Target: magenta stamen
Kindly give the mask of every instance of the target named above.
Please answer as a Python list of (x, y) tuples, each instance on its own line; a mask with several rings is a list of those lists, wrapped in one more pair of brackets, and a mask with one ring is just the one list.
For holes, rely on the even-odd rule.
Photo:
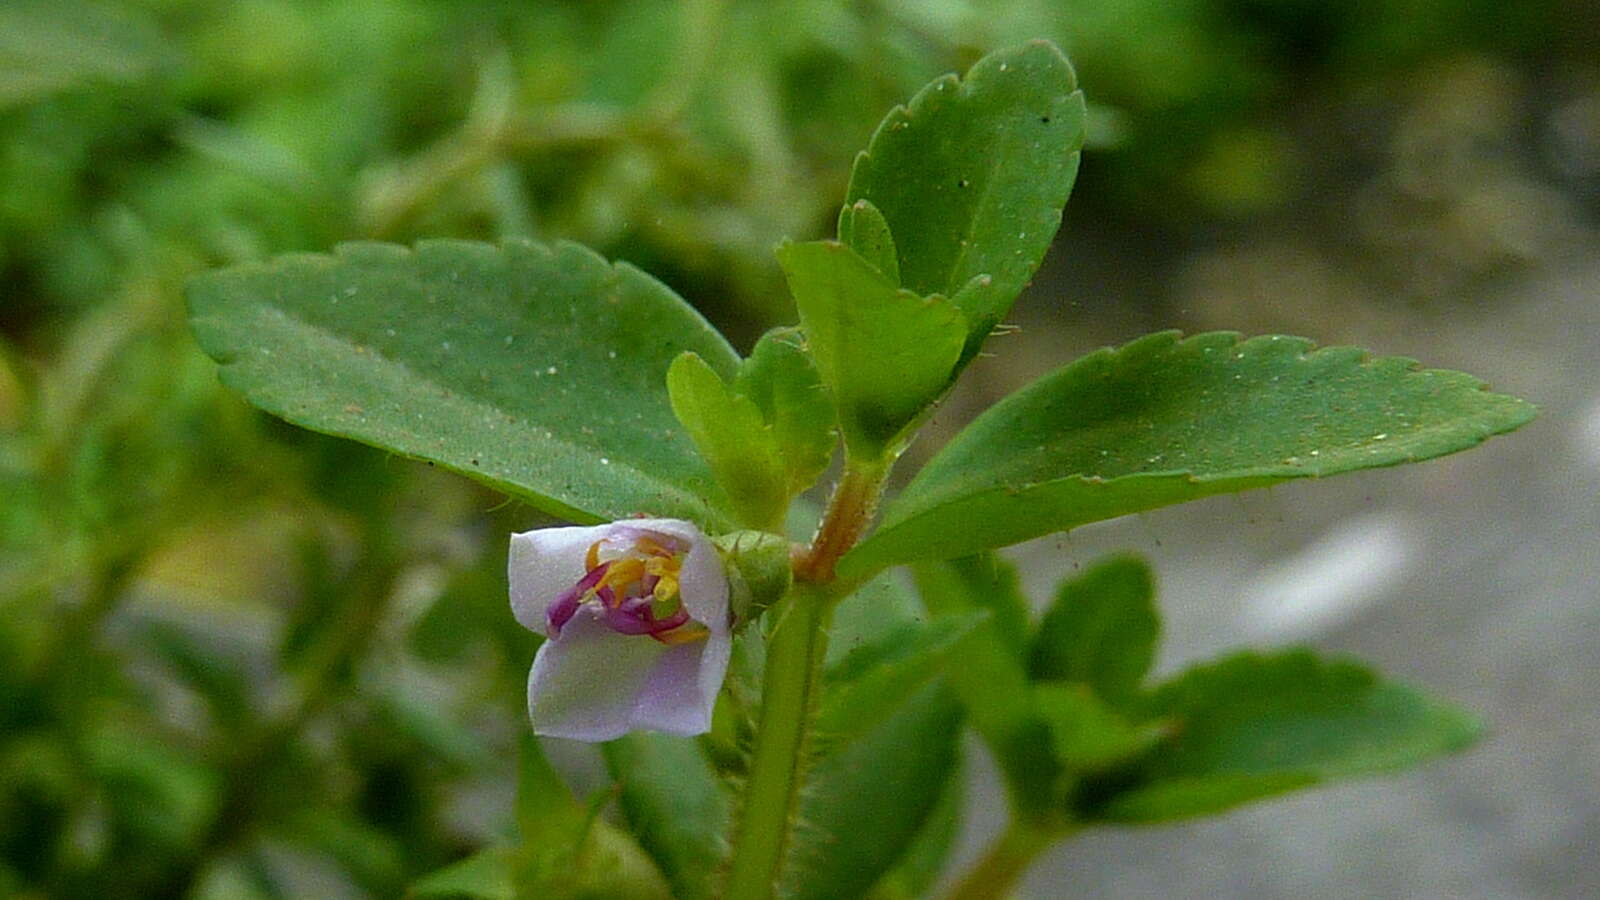
[(574, 586), (555, 600), (547, 609), (546, 616), (550, 638), (559, 637), (560, 631), (578, 610), (580, 592), (578, 588)]
[(631, 635), (646, 635), (654, 633), (660, 630), (657, 625), (642, 618), (628, 613), (620, 609), (605, 607), (603, 611), (604, 620), (609, 627), (622, 634)]

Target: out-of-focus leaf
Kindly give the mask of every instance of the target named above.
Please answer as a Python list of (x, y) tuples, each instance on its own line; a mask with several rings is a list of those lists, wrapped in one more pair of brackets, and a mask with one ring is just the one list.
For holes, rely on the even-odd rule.
[(990, 613), (993, 629), (1004, 644), (1015, 652), (1019, 660), (1025, 660), (1028, 651), (1029, 633), (1032, 629), (1030, 603), (1021, 590), (1016, 566), (998, 554), (986, 552), (948, 561), (941, 566), (946, 577), (953, 579), (972, 604)]
[[(1022, 290), (1052, 242), (1076, 174), (1084, 135), (1085, 104), (1070, 65), (1055, 46), (1044, 40), (985, 55), (962, 80), (949, 75), (926, 86), (905, 107), (897, 107), (881, 122), (867, 150), (855, 162), (846, 199), (848, 209), (859, 200), (870, 200), (886, 222), (898, 255), (898, 284), (918, 294), (948, 296), (963, 315), (968, 332), (961, 360), (970, 359)], [(869, 259), (877, 259), (877, 229), (841, 228), (840, 237)]]
[(169, 48), (153, 24), (139, 15), (139, 8), (74, 0), (9, 0), (0, 7), (0, 108), (28, 102), (71, 88), (92, 83), (130, 83), (146, 78), (173, 57)]
[(1112, 797), (1093, 817), (1117, 821), (1143, 822), (1216, 812), (1258, 797), (1329, 780), (1395, 771), (1465, 747), (1475, 739), (1481, 727), (1472, 717), (1397, 684), (1381, 681), (1372, 671), (1352, 662), (1322, 660), (1307, 650), (1273, 654), (1243, 653), (1190, 670), (1158, 688), (1140, 707), (1146, 717), (1164, 722), (1171, 737), (1161, 743), (1132, 774), (1135, 786)]
[(789, 283), (812, 356), (837, 405), (841, 433), (852, 454), (867, 461), (881, 458), (907, 427), (947, 386), (966, 333), (961, 315), (944, 297), (923, 297), (897, 287), (852, 249), (834, 241), (786, 244), (777, 251)]
[(927, 896), (946, 864), (959, 836), (966, 791), (958, 760), (957, 767), (945, 781), (937, 803), (924, 822), (921, 830), (908, 847), (895, 867), (883, 876), (868, 896), (870, 900), (914, 900)]
[(221, 796), (215, 773), (161, 742), (128, 729), (106, 725), (91, 735), (86, 748), (95, 776), (101, 784), (121, 826), (153, 846), (169, 848), (182, 846), (196, 837), (210, 819)]
[(1134, 556), (1122, 556), (1100, 561), (1060, 586), (1055, 601), (1043, 617), (1031, 647), (1028, 670), (1033, 680), (1075, 682), (1088, 686), (1099, 697), (1117, 706), (1133, 695), (1153, 662), (1159, 633), (1159, 618), (1154, 603), (1154, 580), (1147, 563)]
[(376, 892), (394, 892), (402, 882), (406, 866), (401, 846), (392, 834), (343, 812), (320, 806), (307, 806), (292, 813), (288, 821), (281, 826), (282, 833), (304, 847), (336, 860), (344, 870), (369, 890)]
[(817, 764), (809, 775), (800, 810), (801, 821), (786, 868), (786, 895), (801, 900), (861, 896), (908, 853), (938, 805), (944, 784), (957, 770), (961, 717), (959, 704), (941, 685), (928, 685), (878, 727)]
[(664, 385), (668, 364), (684, 350), (694, 351), (724, 377), (733, 377), (738, 357), (713, 329), (669, 289), (628, 264), (612, 265), (579, 245), (516, 243), (500, 246), (438, 240), (407, 248), (371, 243), (343, 245), (334, 256), (297, 255), (208, 274), (190, 283), (193, 328), (203, 347), (222, 364), (223, 378), (259, 406), (296, 424), (433, 461), (527, 500), (550, 514), (584, 523), (644, 513), (691, 519), (717, 531), (730, 525), (726, 501), (673, 418)]
[(477, 900), (517, 900), (513, 879), (516, 851), (515, 847), (491, 847), (427, 875), (410, 885), (407, 896), (417, 898), (473, 898)]
[(512, 877), (518, 896), (546, 896), (590, 900), (667, 900), (671, 893), (667, 881), (635, 839), (598, 817), (601, 807), (609, 798), (607, 793), (597, 796), (587, 807), (577, 802), (550, 764), (537, 740), (527, 731), (522, 735), (516, 809), (521, 842), (515, 856)]
[(846, 576), (897, 562), (954, 557), (1129, 513), (1293, 479), (1420, 461), (1471, 447), (1527, 423), (1535, 413), (1531, 403), (1486, 391), (1482, 382), (1459, 372), (1420, 369), (1415, 361), (1399, 357), (1372, 358), (1356, 348), (1316, 348), (1304, 339), (1271, 336), (1242, 340), (1234, 333), (1206, 333), (1186, 339), (1168, 331), (1090, 354), (1002, 400), (956, 436), (886, 509), (882, 528), (840, 560), (839, 572)]
[[(1001, 759), (1002, 767), (1010, 771), (1008, 747), (1016, 746), (1030, 719), (1029, 688), (1022, 655), (1000, 631), (993, 617), (972, 627), (956, 650), (960, 661), (945, 676), (961, 700), (975, 729), (984, 737)], [(916, 585), (924, 606), (935, 621), (947, 617), (969, 616), (985, 608), (986, 594), (981, 583), (963, 577), (957, 566), (944, 562), (920, 564), (914, 568)], [(1016, 768), (1027, 768), (1019, 760)]]
[(953, 650), (970, 631), (988, 617), (983, 611), (968, 614), (939, 617), (925, 624), (905, 624), (877, 643), (857, 648), (824, 674), (824, 696), (814, 725), (816, 737), (824, 752), (836, 752), (841, 746), (876, 727), (944, 670)]
[(727, 854), (727, 832), (732, 819), (732, 802), (728, 791), (710, 765), (695, 740), (641, 731), (603, 745), (606, 764), (621, 787), (621, 803), (631, 830), (671, 883), (676, 900), (701, 900), (715, 895), (715, 877)]

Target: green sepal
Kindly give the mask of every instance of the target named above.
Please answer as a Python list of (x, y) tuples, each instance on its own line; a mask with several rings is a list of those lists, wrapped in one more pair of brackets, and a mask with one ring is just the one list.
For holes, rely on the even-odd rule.
[(734, 614), (735, 628), (741, 628), (756, 620), (760, 614), (787, 594), (793, 581), (791, 556), (792, 546), (788, 540), (779, 535), (758, 531), (746, 530), (719, 536), (712, 539), (722, 556), (730, 588), (730, 611)]

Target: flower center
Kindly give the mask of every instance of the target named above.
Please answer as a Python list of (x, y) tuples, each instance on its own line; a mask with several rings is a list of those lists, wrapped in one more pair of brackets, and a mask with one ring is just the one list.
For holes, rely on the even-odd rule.
[(706, 638), (708, 630), (690, 618), (679, 593), (679, 574), (686, 551), (673, 538), (648, 532), (629, 535), (609, 536), (589, 546), (585, 561), (586, 574), (550, 605), (546, 613), (550, 636), (554, 639), (582, 605), (589, 604), (601, 621), (616, 632), (628, 635), (646, 635), (665, 644), (678, 644)]

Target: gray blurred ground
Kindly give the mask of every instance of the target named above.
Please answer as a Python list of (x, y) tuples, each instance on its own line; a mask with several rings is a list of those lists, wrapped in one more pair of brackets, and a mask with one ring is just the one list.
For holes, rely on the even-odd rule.
[[(1536, 269), (1455, 305), (1414, 311), (1357, 307), (1345, 318), (1280, 323), (1329, 343), (1352, 342), (1440, 367), (1464, 369), (1542, 406), (1541, 418), (1521, 431), (1448, 459), (1225, 497), (1095, 526), (1025, 545), (1014, 554), (1037, 603), (1060, 577), (1104, 552), (1121, 548), (1144, 552), (1157, 568), (1166, 630), (1159, 666), (1165, 672), (1243, 644), (1304, 643), (1365, 658), (1385, 672), (1477, 711), (1490, 725), (1485, 741), (1456, 757), (1405, 775), (1321, 789), (1201, 822), (1161, 828), (1095, 832), (1049, 851), (1027, 879), (1023, 897), (1337, 897), (1600, 898), (1600, 376), (1600, 241), (1585, 238)], [(979, 377), (974, 397), (1014, 387), (1081, 351), (1066, 310), (1020, 311), (1025, 327)], [(1004, 821), (992, 766), (974, 742), (972, 808), (960, 859), (969, 861)], [(1145, 329), (1137, 328), (1097, 338), (1114, 343)]]

